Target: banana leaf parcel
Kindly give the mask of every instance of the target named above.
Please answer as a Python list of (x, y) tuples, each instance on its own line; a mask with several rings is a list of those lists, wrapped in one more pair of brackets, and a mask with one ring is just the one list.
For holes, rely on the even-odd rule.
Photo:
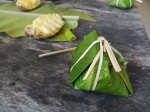
[(72, 60), (72, 66), (70, 72), (70, 77), (69, 81), (70, 85), (74, 87), (75, 89), (89, 91), (93, 91), (110, 94), (113, 95), (124, 96), (128, 96), (133, 94), (133, 92), (131, 84), (127, 74), (126, 69), (127, 62), (122, 56), (119, 51), (116, 50), (116, 49), (109, 45), (108, 41), (103, 37), (99, 35), (96, 31), (92, 31), (92, 32), (88, 34), (75, 50), (73, 53)]
[(134, 0), (112, 0), (109, 4), (110, 6), (119, 8), (126, 9), (130, 8), (134, 6)]

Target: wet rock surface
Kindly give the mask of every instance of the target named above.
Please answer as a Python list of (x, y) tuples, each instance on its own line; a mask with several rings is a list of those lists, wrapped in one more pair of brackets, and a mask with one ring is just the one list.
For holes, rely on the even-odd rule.
[[(79, 21), (79, 27), (73, 31), (78, 37), (78, 39), (72, 43), (64, 42), (46, 42), (25, 38), (14, 39), (10, 37), (3, 33), (0, 34), (0, 112), (130, 112), (128, 111), (137, 112), (149, 112), (150, 110), (149, 103), (150, 105), (150, 87), (149, 83), (150, 77), (150, 44), (144, 28), (141, 22), (141, 18), (138, 12), (136, 7), (132, 9), (128, 10), (123, 10), (112, 8), (107, 5), (108, 0), (77, 0), (79, 1), (73, 0), (57, 0), (53, 3), (61, 7), (67, 7), (82, 11), (90, 15), (96, 19), (98, 23), (89, 22), (82, 20)], [(67, 53), (43, 58), (38, 58), (38, 55), (44, 52), (58, 50), (73, 47), (78, 45), (82, 40), (84, 35), (95, 29), (102, 35), (107, 38), (112, 45), (122, 53), (129, 62), (127, 70), (129, 74), (130, 79), (134, 89), (134, 95), (130, 97), (120, 97), (90, 92), (85, 92), (76, 90), (69, 86), (68, 81), (69, 74), (69, 70), (71, 66), (71, 53)]]

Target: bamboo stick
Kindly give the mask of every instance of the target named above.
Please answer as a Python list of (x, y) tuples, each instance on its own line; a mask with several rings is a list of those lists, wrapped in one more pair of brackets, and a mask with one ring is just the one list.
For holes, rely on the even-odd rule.
[(95, 57), (87, 72), (84, 77), (83, 80), (86, 80), (88, 77), (93, 68), (97, 62), (100, 57), (100, 50)]
[(112, 49), (111, 49), (110, 45), (109, 45), (107, 40), (104, 41), (106, 49), (106, 50), (108, 54), (112, 64), (116, 72), (120, 72), (121, 70), (120, 66), (114, 54), (113, 53)]
[[(95, 79), (92, 89), (94, 92), (95, 90), (100, 76), (100, 72), (102, 67), (103, 57), (103, 49), (102, 40), (100, 40), (100, 58), (98, 66), (98, 68)], [(103, 39), (102, 37), (101, 39)]]
[(73, 48), (72, 48), (61, 50), (56, 51), (42, 54), (39, 55), (39, 58), (53, 55), (64, 53), (68, 52), (73, 51), (77, 48), (75, 47)]

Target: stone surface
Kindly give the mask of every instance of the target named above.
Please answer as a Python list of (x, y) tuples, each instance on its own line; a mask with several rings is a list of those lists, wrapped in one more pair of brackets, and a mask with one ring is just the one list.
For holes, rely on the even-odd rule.
[[(88, 22), (83, 20), (80, 20), (79, 28), (75, 29), (74, 32), (78, 37), (78, 39), (72, 43), (64, 42), (45, 42), (24, 38), (15, 39), (11, 38), (5, 34), (1, 32), (0, 41), (0, 112), (132, 112), (150, 112), (150, 87), (149, 83), (150, 77), (150, 44), (146, 35), (145, 30), (141, 22), (141, 18), (136, 8), (129, 10), (123, 10), (112, 8), (107, 5), (108, 0), (67, 0), (67, 2), (64, 0), (58, 0), (53, 3), (61, 7), (67, 7), (82, 11), (90, 15), (96, 19), (97, 23)], [(85, 92), (76, 90), (69, 86), (68, 81), (70, 65), (71, 65), (71, 53), (69, 53), (42, 58), (38, 58), (38, 54), (49, 51), (53, 51), (71, 47), (76, 46), (80, 43), (83, 38), (83, 36), (94, 29), (96, 29), (99, 33), (107, 38), (112, 45), (120, 51), (127, 58), (129, 62), (127, 70), (129, 74), (130, 79), (134, 89), (134, 95), (130, 97), (120, 97), (90, 92)]]

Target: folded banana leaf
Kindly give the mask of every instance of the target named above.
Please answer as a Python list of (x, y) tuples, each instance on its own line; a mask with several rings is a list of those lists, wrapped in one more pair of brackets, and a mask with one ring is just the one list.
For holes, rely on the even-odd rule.
[(134, 5), (134, 0), (112, 0), (109, 4), (110, 6), (119, 8), (123, 9), (127, 9), (133, 7)]
[[(70, 71), (70, 77), (69, 81), (70, 85), (74, 87), (75, 89), (89, 91), (94, 91), (102, 93), (105, 93), (113, 95), (124, 96), (128, 96), (133, 94), (133, 92), (131, 84), (126, 71), (126, 66), (127, 62), (122, 56), (119, 51), (112, 47), (110, 47), (113, 52), (114, 55), (120, 69), (119, 71), (116, 70), (116, 66), (114, 66), (110, 58), (110, 52), (106, 51), (109, 49), (107, 49), (109, 45), (107, 45), (106, 49), (103, 47), (101, 46), (104, 46), (106, 40), (105, 39), (103, 44), (103, 42), (100, 43), (103, 37), (100, 37), (98, 33), (95, 31), (90, 32), (79, 45), (73, 53), (72, 60), (72, 67)], [(99, 57), (96, 62), (95, 60), (97, 56), (99, 56)], [(101, 52), (100, 56), (98, 55), (99, 53), (100, 52)], [(93, 65), (94, 61), (95, 61), (95, 65)]]

